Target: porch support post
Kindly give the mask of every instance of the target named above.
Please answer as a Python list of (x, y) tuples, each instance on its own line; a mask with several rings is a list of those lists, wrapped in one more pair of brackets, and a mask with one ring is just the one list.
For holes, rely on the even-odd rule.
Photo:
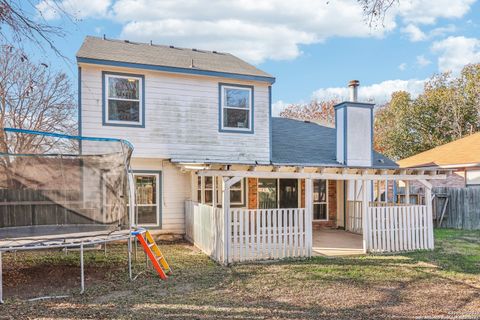
[(388, 179), (385, 179), (385, 195), (384, 202), (387, 203), (388, 203)]
[(229, 264), (231, 261), (230, 253), (231, 251), (231, 224), (230, 201), (230, 187), (234, 184), (241, 180), (243, 178), (238, 176), (230, 178), (228, 177), (223, 177), (223, 188), (222, 199), (223, 221), (223, 258), (222, 264)]
[(405, 182), (405, 202), (406, 204), (410, 204), (410, 182), (411, 181), (407, 180)]
[(307, 256), (310, 257), (312, 256), (313, 238), (312, 224), (313, 222), (313, 179), (305, 179), (305, 235), (305, 239), (307, 250)]
[(425, 187), (425, 203), (427, 211), (427, 222), (428, 234), (427, 232), (428, 238), (428, 248), (433, 250), (434, 248), (433, 222), (432, 201), (432, 184), (425, 180), (419, 180)]
[(363, 215), (362, 220), (363, 247), (364, 253), (367, 253), (369, 242), (369, 240), (368, 242), (370, 232), (368, 227), (369, 225), (368, 216), (369, 218), (368, 211), (368, 194), (366, 186), (367, 180), (363, 180), (362, 183), (362, 211)]

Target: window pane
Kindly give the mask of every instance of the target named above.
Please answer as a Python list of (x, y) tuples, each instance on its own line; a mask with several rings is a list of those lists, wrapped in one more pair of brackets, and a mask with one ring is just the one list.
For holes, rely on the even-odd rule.
[(240, 190), (242, 185), (242, 180), (239, 181), (231, 186), (231, 190)]
[(242, 192), (239, 190), (231, 190), (230, 193), (230, 199), (231, 203), (242, 203)]
[(156, 176), (136, 176), (136, 194), (137, 204), (156, 204)]
[(205, 177), (205, 189), (212, 189), (213, 187), (212, 181), (212, 177)]
[(224, 111), (224, 127), (241, 128), (249, 128), (249, 111), (247, 110), (231, 109), (225, 108)]
[(208, 204), (212, 204), (213, 202), (213, 191), (211, 190), (206, 190), (205, 193), (205, 203)]
[(133, 101), (109, 100), (108, 101), (108, 120), (119, 121), (123, 121), (140, 122), (140, 111), (139, 102)]
[(326, 180), (314, 180), (313, 187), (313, 201), (316, 202), (325, 202), (327, 201), (326, 196)]
[(108, 77), (108, 97), (114, 98), (127, 99), (139, 99), (139, 79), (129, 78), (131, 79), (124, 78)]
[(139, 225), (146, 224), (157, 224), (157, 207), (155, 206), (140, 206), (138, 207), (137, 208), (137, 213), (138, 223)]
[(314, 204), (313, 207), (313, 219), (316, 220), (326, 220), (327, 218), (327, 209), (326, 211), (327, 205), (325, 204)]
[(260, 209), (277, 208), (277, 179), (258, 179), (258, 187), (259, 207)]
[(243, 108), (245, 109), (250, 108), (250, 91), (248, 90), (243, 89), (239, 89), (225, 88), (224, 91), (225, 96), (224, 97), (224, 102), (225, 106), (239, 108)]

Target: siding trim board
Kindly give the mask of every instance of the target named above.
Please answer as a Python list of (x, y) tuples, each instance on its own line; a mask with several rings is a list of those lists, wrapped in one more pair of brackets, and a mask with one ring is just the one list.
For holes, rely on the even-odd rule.
[[(146, 88), (145, 80), (145, 76), (141, 74), (135, 74), (125, 73), (106, 71), (102, 71), (102, 81), (101, 85), (102, 91), (102, 125), (105, 126), (126, 127), (141, 128), (145, 128), (145, 121), (146, 123), (145, 114), (145, 108), (146, 110), (145, 101), (145, 86)], [(106, 101), (107, 97), (106, 96), (106, 83), (105, 83), (107, 75), (130, 77), (135, 77), (141, 79), (141, 89), (142, 97), (140, 102), (141, 112), (141, 120), (139, 124), (125, 123), (126, 124), (115, 122), (117, 123), (112, 123), (107, 121), (107, 116), (106, 107), (107, 109)]]
[(272, 84), (275, 82), (275, 77), (270, 77), (249, 75), (205, 70), (184, 68), (174, 67), (155, 65), (126, 62), (108, 60), (87, 58), (81, 57), (77, 57), (77, 63), (84, 63), (102, 65), (110, 66), (131, 68), (149, 70), (160, 71), (172, 73), (176, 73), (198, 75), (218, 77), (241, 80), (254, 81), (266, 82)]
[[(254, 86), (252, 85), (248, 85), (228, 83), (218, 83), (218, 117), (219, 115), (218, 124), (218, 132), (232, 133), (254, 134)], [(250, 101), (251, 105), (249, 122), (250, 120), (250, 127), (247, 131), (240, 128), (237, 129), (228, 127), (223, 129), (223, 117), (222, 94), (222, 90), (224, 86), (227, 87), (234, 87), (250, 89), (251, 94)]]

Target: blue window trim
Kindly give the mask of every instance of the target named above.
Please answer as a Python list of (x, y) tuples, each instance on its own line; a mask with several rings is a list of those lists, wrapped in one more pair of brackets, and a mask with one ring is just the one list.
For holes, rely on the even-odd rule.
[[(163, 182), (162, 171), (160, 170), (144, 170), (138, 169), (140, 170), (132, 170), (130, 171), (131, 173), (140, 175), (143, 174), (158, 174), (158, 179), (160, 180), (156, 182), (159, 184), (159, 191), (157, 196), (159, 212), (158, 213), (158, 225), (146, 225), (150, 229), (162, 229), (162, 225), (163, 205)], [(135, 187), (136, 189), (136, 183), (134, 180)], [(137, 222), (136, 220), (135, 223)], [(142, 226), (144, 225), (139, 225)]]
[(275, 77), (261, 76), (249, 75), (225, 72), (196, 69), (175, 67), (146, 64), (144, 64), (118, 61), (99, 59), (86, 58), (82, 57), (77, 57), (77, 63), (84, 63), (102, 65), (121, 67), (141, 69), (147, 70), (162, 71), (166, 72), (188, 74), (209, 76), (251, 81), (256, 81), (267, 82), (271, 84), (275, 82)]
[[(245, 85), (229, 83), (219, 83), (218, 86), (219, 95), (218, 106), (218, 113), (219, 117), (218, 126), (219, 132), (232, 133), (250, 134), (254, 134), (254, 86), (250, 85)], [(247, 88), (251, 90), (251, 106), (250, 111), (251, 115), (250, 128), (249, 130), (244, 130), (232, 128), (222, 128), (223, 119), (222, 114), (222, 88), (225, 86), (232, 87)]]
[[(102, 71), (102, 125), (105, 126), (126, 127), (130, 127), (145, 128), (145, 76), (140, 74), (121, 73), (117, 72), (106, 71)], [(141, 122), (138, 124), (132, 124), (112, 123), (108, 122), (106, 118), (107, 114), (106, 109), (106, 86), (105, 81), (107, 75), (112, 75), (132, 77), (141, 78), (142, 82), (142, 86), (141, 90), (142, 94), (142, 97), (140, 105), (142, 109), (141, 112)]]

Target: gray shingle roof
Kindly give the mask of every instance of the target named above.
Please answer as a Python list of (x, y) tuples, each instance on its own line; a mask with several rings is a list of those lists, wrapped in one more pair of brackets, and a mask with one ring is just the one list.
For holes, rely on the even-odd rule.
[[(313, 123), (290, 119), (275, 117), (272, 120), (272, 164), (316, 166), (340, 166), (336, 159), (336, 133), (334, 128), (323, 126)], [(393, 168), (398, 166), (395, 162), (374, 151), (373, 167), (384, 168)]]
[(209, 71), (252, 76), (274, 78), (269, 74), (242, 60), (231, 54), (212, 51), (206, 51), (193, 49), (179, 48), (171, 46), (157, 45), (99, 38), (97, 37), (87, 36), (77, 54), (77, 58), (95, 59), (129, 63), (168, 67)]

